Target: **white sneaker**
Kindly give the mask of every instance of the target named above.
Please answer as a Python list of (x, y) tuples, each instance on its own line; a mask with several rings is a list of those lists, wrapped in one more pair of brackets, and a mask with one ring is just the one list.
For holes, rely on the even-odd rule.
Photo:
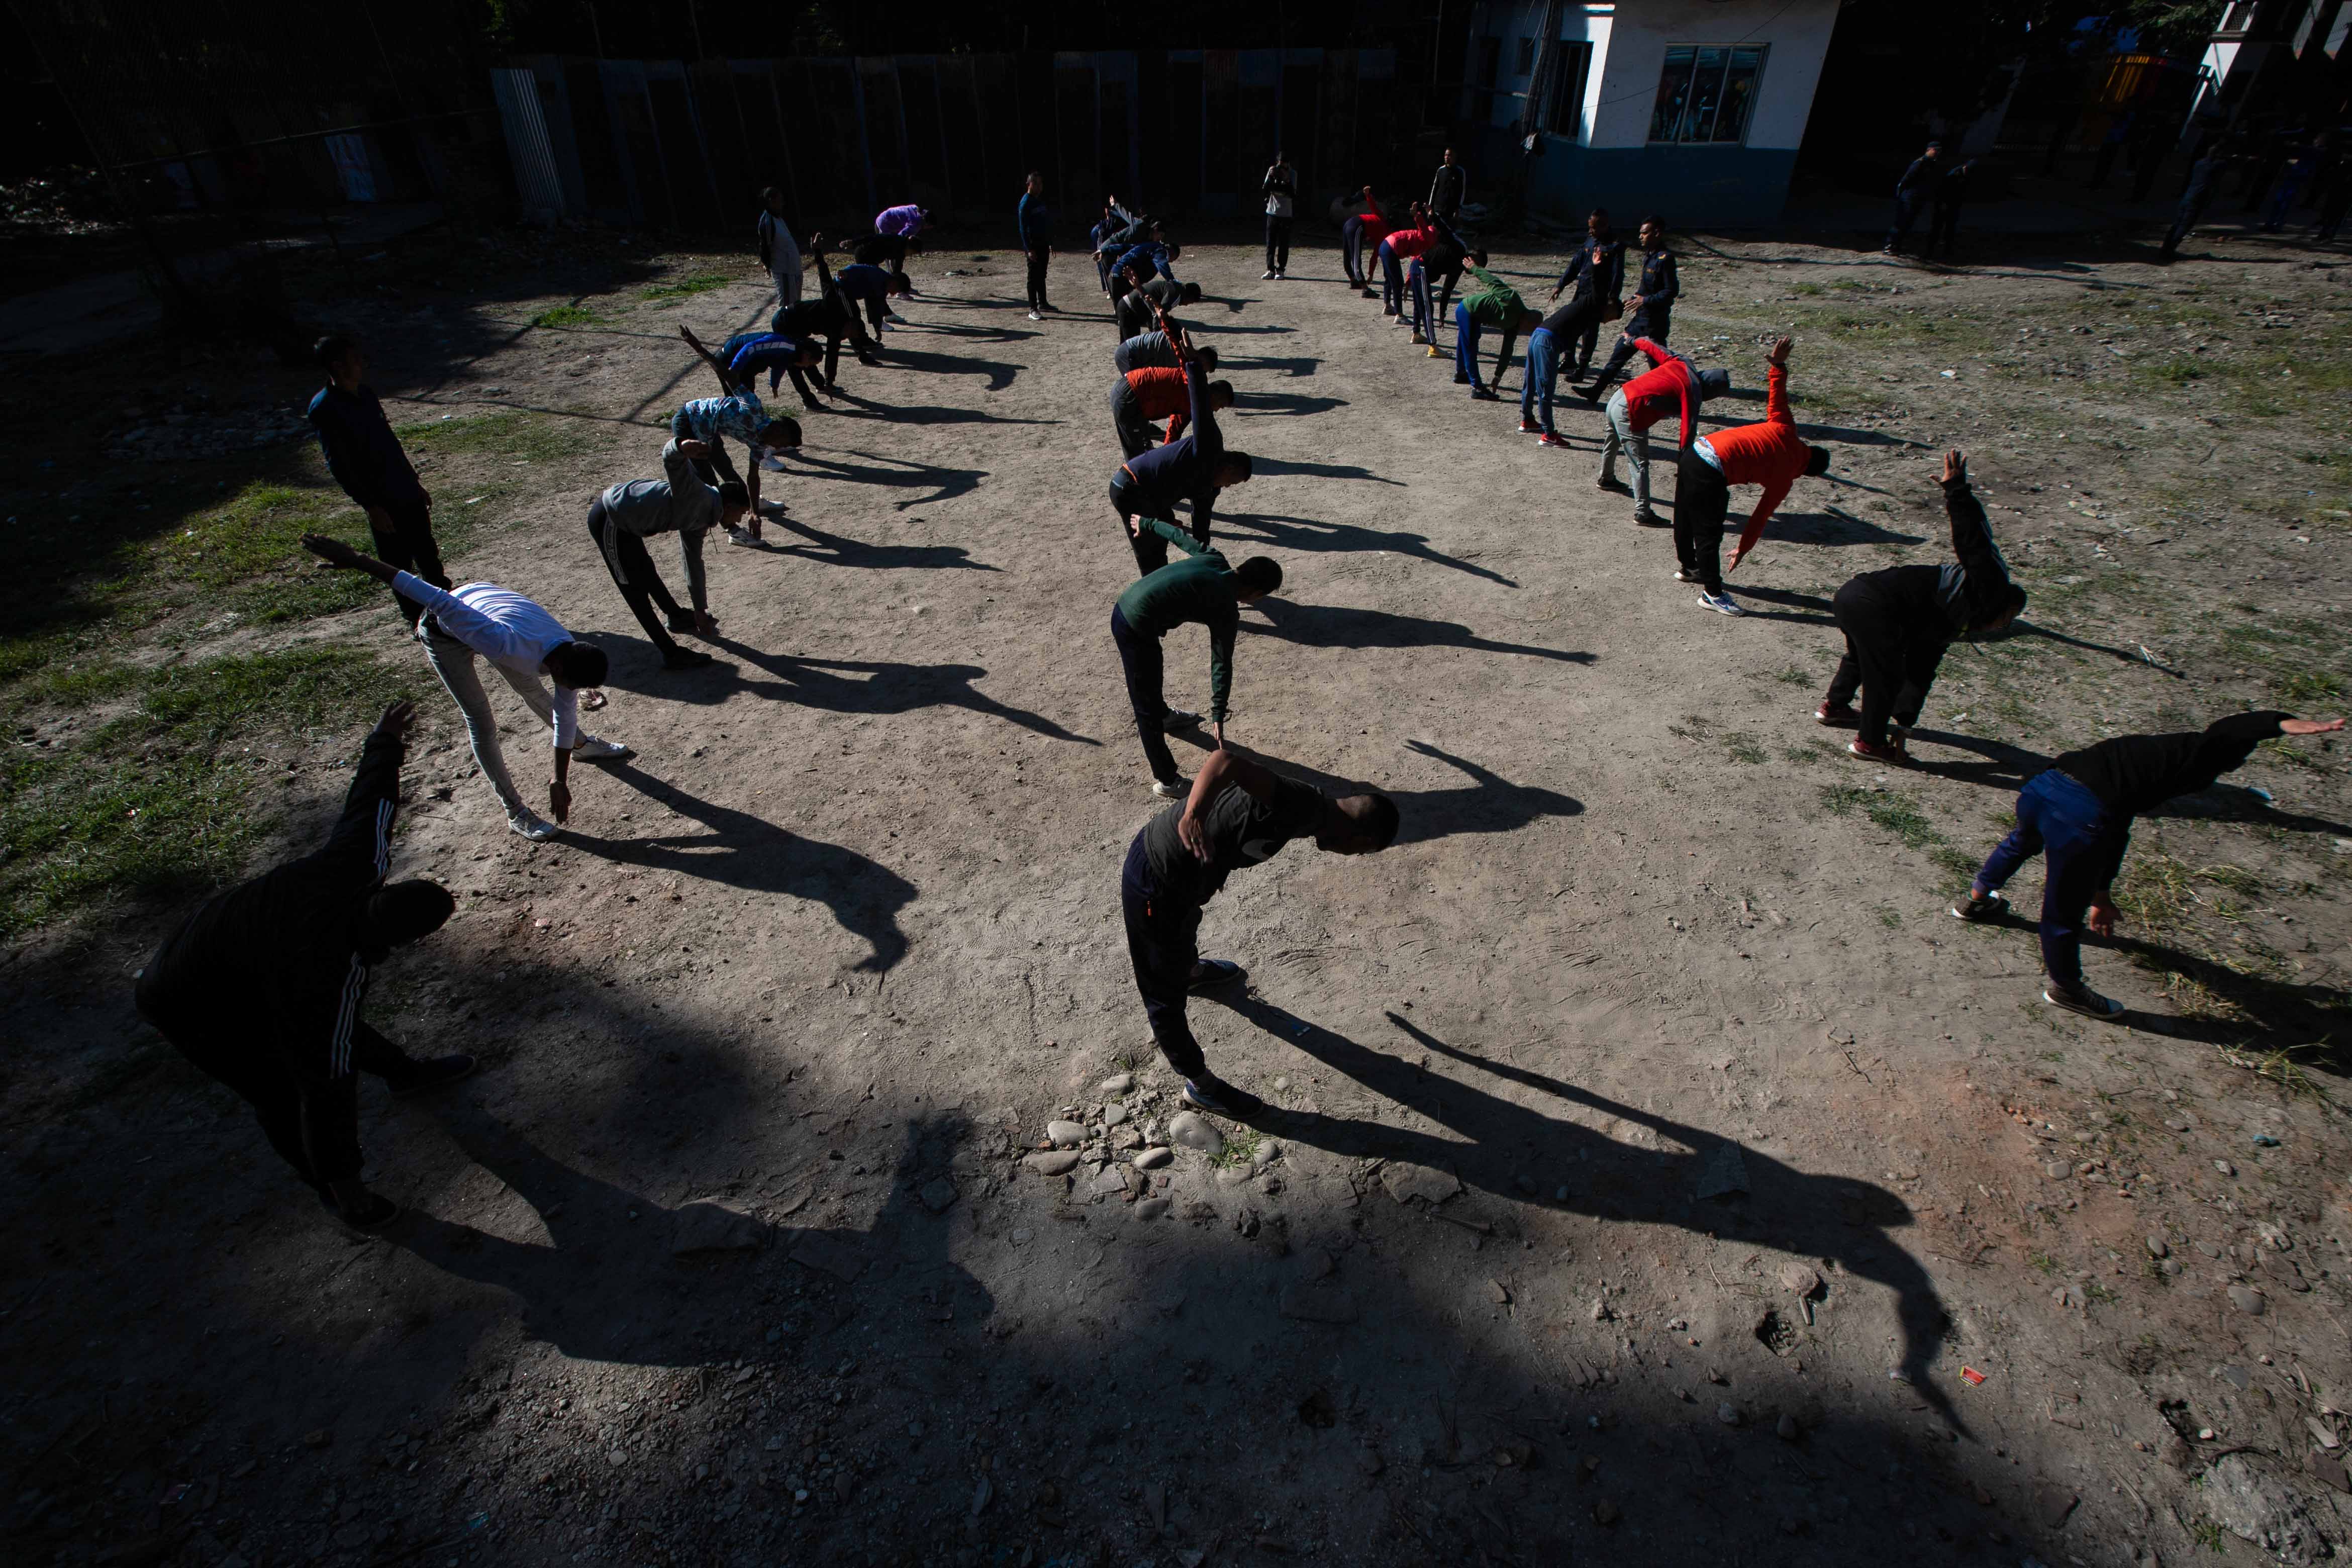
[(555, 836), (561, 829), (525, 807), (509, 818), (509, 825), (511, 831), (531, 841), (544, 841)]
[(1042, 321), (1044, 317), (1038, 312), (1032, 309), (1027, 314), (1027, 319), (1033, 321)]
[(1734, 616), (1744, 616), (1748, 613), (1725, 592), (1712, 593), (1703, 592), (1696, 602), (1702, 606), (1724, 615)]
[(907, 324), (906, 320), (895, 310), (885, 311), (885, 319), (889, 322), (898, 324)]
[(751, 547), (757, 542), (748, 531), (737, 526), (730, 525), (725, 527), (726, 537), (730, 544), (745, 547)]
[(1159, 798), (1174, 801), (1181, 801), (1188, 798), (1190, 792), (1190, 784), (1187, 781), (1180, 780), (1173, 782), (1155, 779), (1151, 785), (1151, 793)]
[(623, 760), (635, 754), (628, 745), (594, 736), (583, 734), (579, 739), (572, 752), (572, 759), (577, 762), (591, 763)]
[(1273, 270), (1269, 269), (1263, 272), (1261, 276), (1261, 280), (1272, 280), (1278, 275)]

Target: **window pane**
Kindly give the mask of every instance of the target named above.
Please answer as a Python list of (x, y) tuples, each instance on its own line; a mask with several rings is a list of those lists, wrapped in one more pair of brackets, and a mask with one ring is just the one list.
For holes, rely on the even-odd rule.
[(1690, 47), (1676, 47), (1668, 48), (1648, 138), (1652, 142), (1678, 141), (1689, 94), (1696, 49)]
[(1728, 49), (1719, 47), (1698, 48), (1691, 89), (1691, 106), (1678, 141), (1703, 142), (1711, 140), (1717, 113), (1720, 103)]
[(1728, 67), (1723, 100), (1717, 118), (1713, 140), (1718, 142), (1742, 142), (1756, 95), (1765, 52), (1764, 48), (1735, 48)]
[(1559, 47), (1561, 51), (1547, 128), (1554, 134), (1570, 137), (1580, 136), (1581, 128), (1581, 106), (1587, 83), (1591, 46), (1584, 42), (1562, 42)]

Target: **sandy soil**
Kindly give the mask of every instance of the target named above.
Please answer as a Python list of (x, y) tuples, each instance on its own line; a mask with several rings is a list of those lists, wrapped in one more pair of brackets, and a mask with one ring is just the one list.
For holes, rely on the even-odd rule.
[[(1736, 622), (1695, 608), (1665, 538), (1591, 483), (1599, 416), (1563, 410), (1579, 452), (1541, 451), (1344, 289), (1328, 251), (1266, 284), (1246, 247), (1187, 256), (1216, 300), (1194, 318), (1244, 395), (1227, 437), (1259, 461), (1223, 537), (1283, 562), (1285, 592), (1244, 622), (1231, 738), (1283, 769), (1395, 794), (1403, 838), (1370, 860), (1291, 851), (1231, 883), (1203, 929), (1251, 984), (1194, 1009), (1212, 1061), (1280, 1108), (1256, 1131), (1137, 1170), (1176, 1107), (1134, 998), (1115, 906), (1119, 856), (1153, 808), (1104, 621), (1129, 560), (1107, 506), (1110, 331), (1083, 259), (1056, 262), (1057, 320), (1026, 321), (1014, 256), (934, 251), (881, 369), (844, 368), (851, 405), (812, 416), (764, 550), (713, 549), (716, 669), (666, 676), (630, 623), (580, 522), (604, 484), (657, 468), (658, 420), (708, 379), (670, 335), (683, 319), (712, 340), (764, 314), (753, 280), (575, 331), (520, 330), (535, 304), (383, 298), (358, 315), (404, 416), (539, 409), (593, 429), (593, 452), (506, 496), (456, 567), (527, 590), (613, 651), (612, 706), (593, 721), (640, 756), (578, 781), (572, 833), (538, 847), (508, 835), (444, 702), (428, 705), (395, 867), (457, 889), (459, 918), (381, 973), (371, 1016), (414, 1050), (474, 1049), (487, 1070), (430, 1103), (362, 1096), (371, 1180), (415, 1212), (384, 1240), (346, 1237), (270, 1163), (240, 1104), (173, 1061), (110, 1090), (108, 1064), (140, 1037), (122, 984), (165, 917), (138, 910), (17, 966), (5, 1028), (27, 1054), (9, 1084), (5, 1526), (24, 1561), (433, 1563), (1786, 1563), (2256, 1560), (2255, 1534), (2300, 1562), (2343, 1538), (2345, 1137), (2324, 1049), (2343, 1005), (2343, 752), (2263, 753), (2230, 784), (2142, 825), (2136, 921), (2089, 972), (2137, 1011), (2107, 1028), (2044, 1007), (2030, 923), (1970, 930), (1944, 910), (2036, 759), (2109, 732), (2195, 723), (2251, 702), (2324, 709), (2343, 660), (2341, 402), (2246, 411), (2271, 366), (2342, 375), (2344, 271), (2242, 242), (2167, 272), (2136, 251), (2054, 255), (1952, 274), (1796, 245), (1693, 243), (1676, 340), (1760, 387), (1762, 342), (1793, 329), (1798, 416), (1838, 448), (1834, 484), (1806, 483), (1736, 582), (1762, 613)], [(1965, 445), (2045, 637), (1953, 652), (1908, 776), (1845, 759), (1808, 719), (1836, 654), (1825, 599), (1848, 574), (1944, 550), (1935, 464)], [(1087, 1127), (1076, 1169), (1049, 1177), (1031, 1157), (1058, 1116)], [(1206, 697), (1198, 629), (1171, 639), (1171, 700)], [(412, 658), (375, 605), (321, 630)], [(338, 783), (323, 766), (299, 788), (292, 839), (322, 822)], [(451, 331), (487, 346), (457, 364), (425, 352)], [(1543, 254), (1497, 258), (1538, 293)]]

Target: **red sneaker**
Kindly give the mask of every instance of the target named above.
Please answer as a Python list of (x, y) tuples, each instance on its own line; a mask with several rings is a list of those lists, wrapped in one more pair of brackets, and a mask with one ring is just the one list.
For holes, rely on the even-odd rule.
[(1542, 447), (1566, 447), (1570, 445), (1562, 437), (1551, 433), (1546, 433), (1539, 437), (1538, 444)]
[(1816, 723), (1824, 727), (1843, 729), (1853, 729), (1859, 726), (1859, 713), (1850, 705), (1824, 700), (1817, 709), (1814, 717)]
[(1870, 742), (1857, 736), (1846, 746), (1849, 753), (1862, 759), (1894, 766), (1907, 767), (1913, 763), (1901, 742), (1890, 741), (1882, 744)]
[(1540, 425), (1532, 419), (1523, 417), (1518, 426), (1518, 432), (1528, 434), (1537, 434), (1540, 432), (1541, 428)]

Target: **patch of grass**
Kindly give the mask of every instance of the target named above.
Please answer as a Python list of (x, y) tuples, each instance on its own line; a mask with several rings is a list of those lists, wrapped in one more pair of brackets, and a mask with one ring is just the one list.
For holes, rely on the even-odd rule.
[(1801, 282), (1793, 286), (1791, 291), (1797, 294), (1806, 296), (1821, 296), (1824, 290), (1821, 285), (1809, 282)]
[(1760, 765), (1768, 761), (1768, 754), (1751, 737), (1736, 732), (1726, 736), (1725, 742), (1727, 754), (1736, 762), (1750, 765)]
[(2192, 900), (2188, 867), (2173, 857), (2160, 853), (2143, 853), (2128, 859), (2126, 873), (2116, 888), (2116, 908), (2126, 920), (2154, 931), (2170, 927), (2187, 914)]
[(1942, 836), (1907, 797), (1889, 792), (1879, 792), (1851, 785), (1824, 786), (1821, 794), (1822, 805), (1834, 815), (1847, 815), (1858, 809), (1876, 826), (1895, 835), (1907, 847), (1921, 848), (1943, 842)]
[(2030, 1266), (2045, 1276), (2054, 1276), (2060, 1266), (2057, 1260), (2049, 1254), (2036, 1251), (2029, 1254), (2027, 1260)]
[(2217, 1555), (2226, 1554), (2225, 1535), (2221, 1526), (2209, 1518), (2200, 1518), (2188, 1523), (2188, 1531), (2198, 1545)]
[(1799, 687), (1810, 687), (1812, 683), (1812, 677), (1802, 668), (1792, 663), (1774, 673), (1773, 679), (1782, 683)]
[(737, 279), (729, 274), (714, 272), (702, 272), (645, 288), (639, 290), (640, 298), (647, 300), (681, 299), (698, 295), (722, 288)]
[(609, 319), (604, 314), (577, 304), (567, 304), (541, 311), (530, 319), (530, 325), (536, 328), (551, 329), (578, 329), (604, 324)]
[(1891, 930), (1899, 930), (1902, 924), (1902, 917), (1899, 911), (1892, 906), (1882, 904), (1874, 908), (1874, 911), (1882, 926)]
[(1223, 1148), (1208, 1162), (1216, 1168), (1237, 1168), (1249, 1166), (1263, 1137), (1256, 1130), (1243, 1126), (1236, 1126), (1226, 1131)]
[(1981, 864), (1981, 858), (1946, 844), (1938, 844), (1929, 850), (1930, 860), (1954, 880), (1950, 885), (1955, 891), (1970, 886)]

